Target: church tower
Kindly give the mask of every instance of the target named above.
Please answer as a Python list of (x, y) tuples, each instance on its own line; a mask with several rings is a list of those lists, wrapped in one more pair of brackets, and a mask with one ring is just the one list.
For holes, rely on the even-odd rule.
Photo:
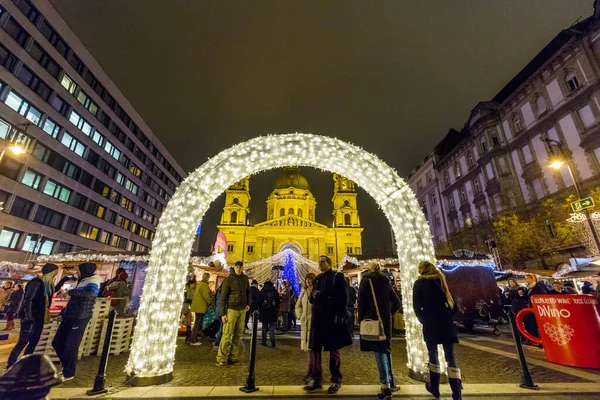
[(360, 221), (357, 208), (357, 194), (354, 182), (335, 173), (333, 176), (334, 184), (333, 209), (334, 223), (334, 227), (360, 227)]
[(250, 212), (249, 205), (250, 198), (249, 185), (250, 176), (249, 176), (237, 182), (231, 186), (225, 191), (226, 195), (225, 202), (221, 219), (220, 225), (248, 225), (248, 216)]

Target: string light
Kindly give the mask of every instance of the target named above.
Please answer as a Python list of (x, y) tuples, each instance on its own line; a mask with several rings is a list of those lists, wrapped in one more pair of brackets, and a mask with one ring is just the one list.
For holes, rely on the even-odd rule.
[(173, 369), (178, 323), (190, 253), (197, 224), (214, 200), (230, 186), (244, 177), (264, 171), (289, 165), (306, 166), (340, 174), (364, 188), (377, 202), (393, 229), (398, 249), (398, 262), (402, 267), (402, 284), (406, 329), (408, 364), (411, 374), (422, 375), (426, 370), (427, 360), (421, 327), (413, 311), (412, 286), (417, 277), (417, 264), (423, 260), (435, 261), (433, 244), (428, 224), (413, 192), (391, 167), (375, 156), (354, 145), (333, 138), (309, 134), (292, 134), (263, 136), (233, 146), (207, 161), (183, 181), (170, 201), (159, 222), (151, 253), (138, 316), (138, 320), (126, 369), (128, 374), (140, 377), (154, 377), (168, 375)]
[[(598, 254), (600, 251), (598, 248), (592, 232), (590, 226), (586, 223), (587, 219), (586, 215), (583, 213), (571, 213), (569, 218), (565, 221), (575, 224), (575, 233), (581, 241), (590, 254)], [(597, 231), (600, 229), (600, 213), (594, 211), (590, 216), (591, 221)]]

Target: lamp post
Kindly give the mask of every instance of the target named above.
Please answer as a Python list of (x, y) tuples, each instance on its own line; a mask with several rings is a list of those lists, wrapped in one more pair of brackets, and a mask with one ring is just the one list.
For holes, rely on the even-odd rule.
[[(544, 140), (550, 145), (550, 152), (553, 158), (550, 162), (549, 166), (556, 170), (560, 170), (562, 166), (566, 166), (575, 189), (578, 200), (582, 198), (582, 194), (569, 163), (564, 154), (561, 141), (559, 141), (548, 138)], [(583, 209), (584, 213), (598, 252), (600, 250), (600, 241), (599, 237), (589, 213), (588, 209)], [(554, 154), (553, 148), (558, 149), (558, 155)]]

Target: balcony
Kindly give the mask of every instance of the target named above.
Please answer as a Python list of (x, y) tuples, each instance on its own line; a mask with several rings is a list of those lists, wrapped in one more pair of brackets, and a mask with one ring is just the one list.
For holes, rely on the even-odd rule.
[(488, 181), (486, 185), (486, 189), (485, 189), (488, 196), (492, 196), (495, 194), (500, 192), (500, 185), (497, 179), (495, 178), (489, 181)]
[(530, 182), (534, 180), (543, 176), (543, 172), (539, 164), (536, 160), (533, 160), (527, 164), (523, 167), (523, 171), (521, 175), (521, 177), (525, 180)]

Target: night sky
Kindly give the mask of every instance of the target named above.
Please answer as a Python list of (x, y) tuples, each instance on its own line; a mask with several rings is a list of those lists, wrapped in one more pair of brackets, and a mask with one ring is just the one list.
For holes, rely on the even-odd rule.
[[(50, 0), (184, 169), (190, 172), (213, 155), (242, 140), (269, 133), (306, 132), (332, 136), (354, 143), (377, 155), (406, 176), (451, 128), (461, 128), (475, 104), (490, 99), (561, 30), (592, 13), (593, 0), (433, 1), (275, 0), (271, 1), (133, 0)], [(383, 252), (390, 248), (389, 225), (373, 200), (362, 190), (358, 200), (362, 223), (365, 252)], [(331, 224), (332, 175), (303, 168), (317, 201), (317, 221)], [(251, 223), (264, 221), (266, 198), (279, 171), (270, 171), (251, 178)], [(224, 198), (219, 197), (204, 220), (202, 242), (205, 250), (213, 239)]]

